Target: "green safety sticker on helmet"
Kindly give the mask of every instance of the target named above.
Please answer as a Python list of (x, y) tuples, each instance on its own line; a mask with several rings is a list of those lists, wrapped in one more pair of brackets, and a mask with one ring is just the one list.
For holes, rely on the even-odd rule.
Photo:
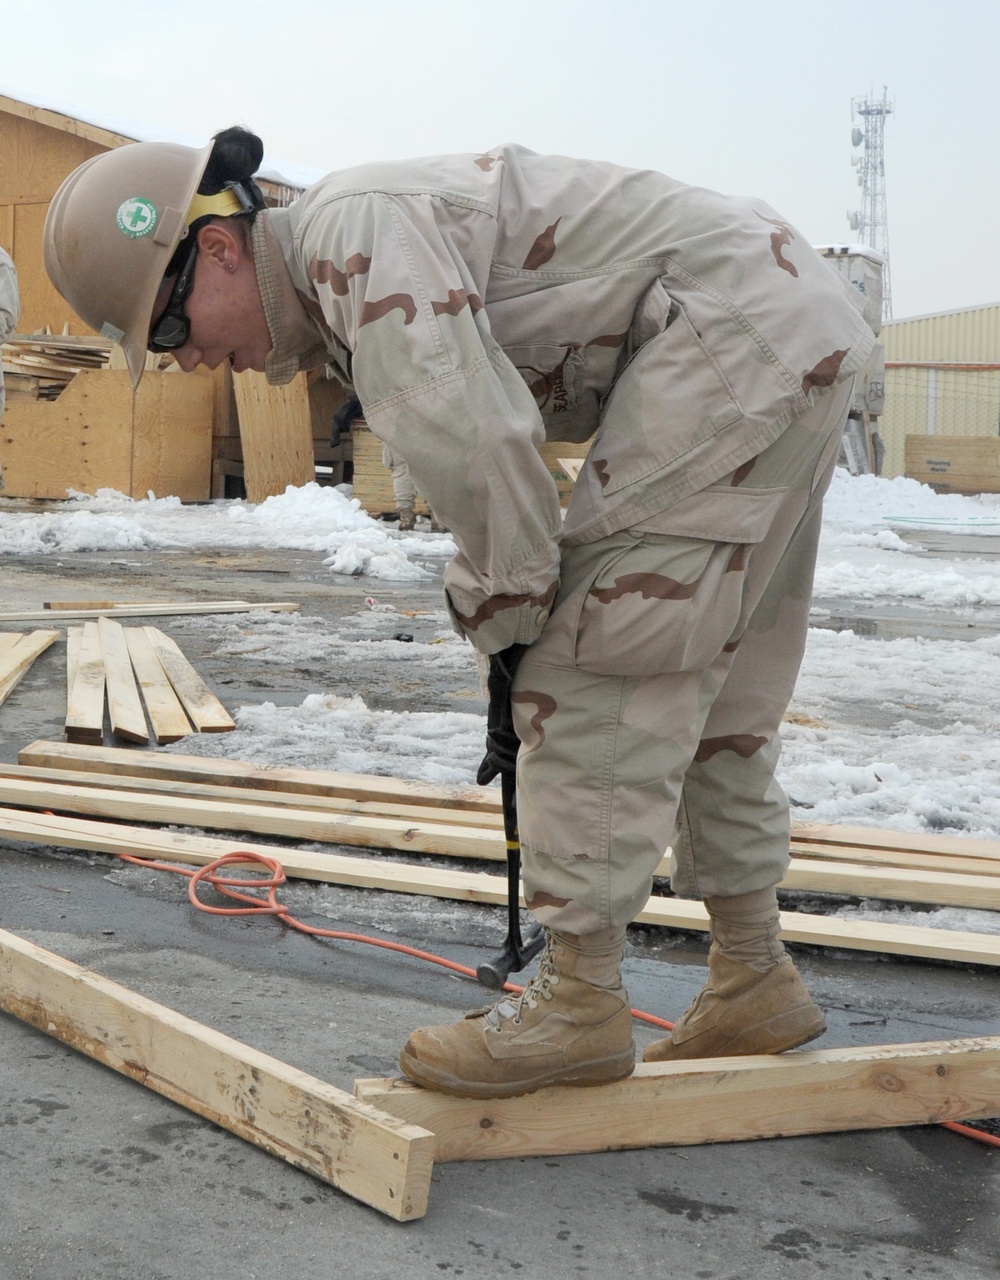
[(136, 196), (123, 201), (117, 211), (117, 222), (120, 232), (131, 238), (140, 238), (150, 233), (157, 223), (158, 215), (156, 208), (149, 200)]

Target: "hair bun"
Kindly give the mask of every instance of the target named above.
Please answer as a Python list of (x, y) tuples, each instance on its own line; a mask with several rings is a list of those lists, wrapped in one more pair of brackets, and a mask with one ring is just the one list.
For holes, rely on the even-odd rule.
[(233, 126), (217, 133), (213, 138), (214, 146), (199, 187), (199, 193), (205, 195), (215, 194), (222, 190), (227, 182), (233, 181), (246, 182), (258, 171), (263, 158), (263, 142), (256, 134), (240, 126)]

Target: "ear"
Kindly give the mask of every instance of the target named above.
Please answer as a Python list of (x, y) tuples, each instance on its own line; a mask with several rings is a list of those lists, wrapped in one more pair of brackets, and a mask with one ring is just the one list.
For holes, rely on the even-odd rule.
[(241, 236), (226, 225), (225, 221), (217, 221), (206, 224), (197, 233), (198, 250), (200, 257), (216, 265), (224, 271), (232, 271), (239, 263), (246, 251)]

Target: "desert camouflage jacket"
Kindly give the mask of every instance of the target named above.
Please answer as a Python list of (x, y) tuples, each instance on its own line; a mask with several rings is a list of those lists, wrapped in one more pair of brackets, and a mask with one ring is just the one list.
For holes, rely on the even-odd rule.
[[(258, 276), (274, 343), (266, 372), (275, 383), (322, 359), (333, 363), (356, 389), (371, 429), (407, 460), (416, 484), (460, 548), (445, 577), (455, 626), (483, 653), (538, 638), (559, 578), (560, 540), (589, 541), (630, 526), (654, 527), (661, 513), (755, 457), (825, 387), (860, 370), (874, 340), (849, 287), (796, 230), (761, 200), (730, 198), (649, 172), (537, 154), (507, 145), (489, 152), (374, 165), (328, 175), (286, 210), (270, 210), (254, 229)], [(583, 441), (597, 434), (562, 524), (554, 484), (535, 447), (546, 438)]]
[[(5, 341), (15, 330), (19, 316), (19, 300), (16, 274), (13, 262), (7, 253), (0, 247), (0, 342)], [(4, 388), (2, 370), (0, 370), (0, 414), (2, 414), (4, 405)]]

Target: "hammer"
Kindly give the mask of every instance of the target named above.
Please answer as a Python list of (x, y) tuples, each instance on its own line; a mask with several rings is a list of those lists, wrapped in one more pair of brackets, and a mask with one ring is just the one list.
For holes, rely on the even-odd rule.
[(515, 775), (512, 770), (502, 769), (501, 774), (501, 796), (506, 845), (508, 894), (508, 930), (503, 949), (493, 960), (479, 964), (476, 971), (478, 981), (490, 990), (502, 990), (511, 973), (522, 970), (541, 950), (545, 940), (543, 927), (535, 923), (523, 939), (520, 926), (520, 844), (517, 827)]

